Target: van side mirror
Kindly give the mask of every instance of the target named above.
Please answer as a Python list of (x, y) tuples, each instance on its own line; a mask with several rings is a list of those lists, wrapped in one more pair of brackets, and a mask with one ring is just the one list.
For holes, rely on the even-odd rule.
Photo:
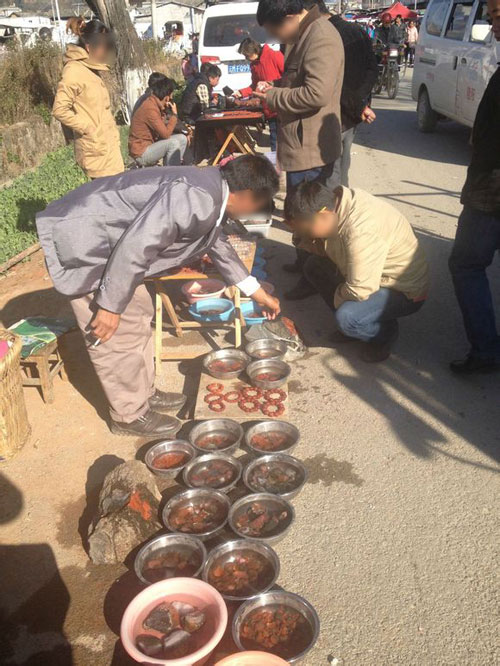
[(471, 41), (476, 42), (481, 42), (483, 43), (487, 41), (491, 31), (491, 25), (478, 23), (472, 26), (471, 35)]

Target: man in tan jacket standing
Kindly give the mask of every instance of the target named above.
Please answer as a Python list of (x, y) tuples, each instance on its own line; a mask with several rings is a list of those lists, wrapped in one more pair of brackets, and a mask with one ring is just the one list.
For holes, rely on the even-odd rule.
[[(307, 11), (302, 0), (260, 0), (257, 15), (258, 22), (279, 42), (287, 44), (284, 76), (278, 81), (259, 84), (258, 89), (254, 94), (264, 100), (270, 108), (278, 113), (278, 160), (281, 168), (287, 172), (287, 195), (302, 182), (317, 180), (325, 184), (333, 171), (334, 163), (341, 154), (341, 130), (340, 101), (344, 69), (344, 48), (338, 31), (324, 19), (317, 6)], [(295, 272), (301, 272), (300, 253), (297, 263), (293, 265)], [(298, 291), (310, 291), (310, 286), (298, 284)], [(293, 298), (302, 297), (293, 294), (294, 290), (286, 295)]]

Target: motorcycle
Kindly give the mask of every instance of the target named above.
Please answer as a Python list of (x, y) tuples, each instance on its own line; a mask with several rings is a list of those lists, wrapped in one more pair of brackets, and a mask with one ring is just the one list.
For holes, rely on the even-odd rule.
[(387, 45), (379, 43), (375, 47), (375, 51), (377, 56), (379, 71), (378, 77), (373, 88), (373, 94), (379, 95), (385, 87), (389, 99), (395, 99), (399, 91), (400, 75), (401, 68), (404, 61), (404, 46), (400, 45)]

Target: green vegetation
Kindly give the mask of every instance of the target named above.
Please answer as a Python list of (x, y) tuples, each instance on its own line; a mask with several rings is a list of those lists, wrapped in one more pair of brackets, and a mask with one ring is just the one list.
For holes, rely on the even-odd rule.
[[(40, 166), (34, 170), (15, 179), (11, 185), (0, 190), (0, 263), (3, 263), (37, 241), (35, 222), (35, 214), (46, 207), (48, 203), (60, 197), (84, 183), (87, 179), (74, 160), (72, 146), (67, 146), (47, 155)], [(121, 128), (122, 151), (126, 156), (128, 128)]]

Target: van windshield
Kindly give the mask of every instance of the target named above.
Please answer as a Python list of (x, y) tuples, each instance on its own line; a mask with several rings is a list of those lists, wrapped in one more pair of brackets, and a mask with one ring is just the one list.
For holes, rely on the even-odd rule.
[(203, 40), (203, 45), (209, 47), (228, 47), (239, 45), (243, 39), (250, 37), (262, 44), (272, 41), (269, 37), (264, 28), (258, 25), (255, 14), (222, 16), (208, 18), (205, 25)]

